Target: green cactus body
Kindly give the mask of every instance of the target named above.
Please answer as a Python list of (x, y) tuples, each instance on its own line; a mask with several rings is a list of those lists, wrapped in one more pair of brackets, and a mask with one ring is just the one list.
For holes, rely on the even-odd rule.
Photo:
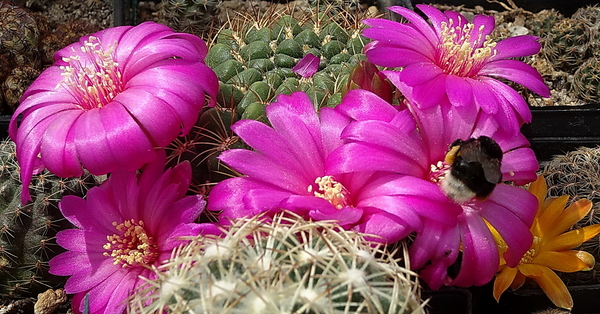
[(367, 241), (361, 234), (344, 230), (333, 222), (309, 222), (291, 214), (277, 216), (270, 222), (257, 218), (234, 221), (222, 238), (196, 238), (187, 246), (174, 253), (175, 257), (158, 271), (158, 279), (150, 282), (149, 287), (140, 289), (135, 299), (131, 303), (133, 313), (157, 313), (165, 310), (169, 313), (327, 313), (424, 313), (413, 272), (399, 265), (397, 259), (381, 245)]
[(0, 296), (15, 298), (35, 295), (51, 288), (55, 288), (63, 282), (64, 278), (51, 275), (47, 272), (49, 260), (61, 251), (53, 239), (58, 229), (64, 229), (69, 226), (68, 222), (62, 217), (56, 205), (62, 196), (66, 194), (73, 194), (83, 196), (89, 187), (95, 184), (94, 178), (89, 175), (84, 178), (65, 179), (59, 178), (46, 171), (34, 176), (30, 186), (33, 202), (23, 206), (21, 202), (21, 182), (19, 178), (19, 167), (15, 157), (15, 146), (13, 142), (7, 140), (0, 142)]
[(564, 19), (556, 23), (544, 39), (544, 46), (542, 51), (548, 60), (553, 64), (555, 68), (568, 72), (582, 64), (589, 55), (588, 49), (591, 42), (595, 39), (595, 35), (591, 31), (589, 27), (584, 21), (575, 19)]
[[(351, 69), (361, 58), (362, 49), (368, 40), (360, 35), (361, 26), (340, 25), (326, 12), (320, 12), (314, 7), (306, 13), (306, 19), (300, 19), (287, 15), (258, 23), (249, 21), (245, 24), (234, 29), (224, 28), (216, 36), (216, 42), (210, 49), (206, 58), (207, 65), (214, 69), (218, 76), (222, 86), (227, 87), (221, 94), (230, 93), (231, 85), (244, 95), (239, 102), (226, 102), (230, 98), (225, 95), (219, 96), (219, 106), (228, 108), (235, 107), (239, 114), (243, 115), (247, 106), (258, 101), (266, 106), (273, 101), (275, 96), (280, 93), (289, 94), (294, 91), (303, 90), (308, 93), (317, 108), (327, 105), (328, 98), (340, 92)], [(309, 52), (321, 58), (320, 72), (309, 78), (302, 78), (291, 70), (297, 62)], [(257, 93), (253, 85), (258, 82), (266, 83), (269, 88), (261, 85), (262, 92)], [(295, 78), (300, 84), (291, 81), (285, 82), (290, 78)]]
[(572, 87), (572, 91), (576, 96), (578, 98), (590, 103), (596, 103), (600, 101), (600, 62), (599, 57), (593, 57), (588, 59), (581, 65), (578, 68), (575, 72)]

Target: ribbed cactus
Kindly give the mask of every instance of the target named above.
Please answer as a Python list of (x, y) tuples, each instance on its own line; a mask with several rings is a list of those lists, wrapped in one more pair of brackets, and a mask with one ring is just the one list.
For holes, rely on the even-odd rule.
[(89, 187), (95, 183), (93, 177), (88, 175), (84, 178), (62, 179), (44, 171), (35, 176), (30, 187), (34, 201), (24, 206), (21, 203), (21, 183), (19, 179), (19, 167), (15, 157), (15, 143), (5, 140), (0, 143), (0, 295), (6, 297), (20, 297), (36, 295), (60, 283), (65, 279), (48, 274), (48, 261), (59, 252), (60, 248), (55, 243), (53, 239), (58, 229), (63, 229), (67, 227), (67, 223), (61, 215), (56, 205), (58, 201), (65, 194), (74, 194), (82, 196)]
[(596, 35), (592, 32), (586, 22), (576, 19), (563, 19), (554, 25), (547, 35), (543, 39), (544, 45), (542, 51), (545, 56), (554, 66), (554, 68), (568, 72), (571, 71), (583, 63), (590, 53), (588, 49), (591, 42), (596, 39)]
[[(339, 103), (341, 99), (341, 91), (353, 66), (363, 59), (362, 48), (368, 40), (359, 34), (362, 28), (361, 23), (348, 21), (344, 24), (335, 21), (327, 12), (319, 12), (315, 7), (307, 9), (303, 18), (284, 15), (278, 18), (276, 14), (259, 22), (248, 19), (246, 23), (230, 28), (224, 28), (215, 35), (216, 39), (206, 58), (207, 65), (214, 69), (220, 81), (222, 93), (218, 103), (225, 108), (235, 108), (238, 113), (243, 116), (253, 117), (278, 94), (289, 94), (294, 91), (303, 90), (307, 92), (317, 107)], [(302, 78), (291, 70), (299, 60), (310, 53), (320, 58), (320, 70), (309, 78)]]
[(587, 59), (583, 64), (578, 67), (573, 76), (573, 81), (571, 90), (577, 98), (581, 99), (589, 103), (596, 103), (600, 101), (600, 56)]
[(131, 303), (133, 313), (241, 313), (247, 314), (261, 313), (424, 313), (419, 294), (419, 287), (412, 272), (400, 265), (397, 259), (380, 244), (369, 242), (359, 233), (343, 230), (333, 222), (308, 222), (295, 215), (277, 215), (270, 223), (257, 217), (235, 221), (225, 230), (222, 238), (200, 237), (174, 253), (175, 257), (157, 272), (158, 278), (140, 290)]

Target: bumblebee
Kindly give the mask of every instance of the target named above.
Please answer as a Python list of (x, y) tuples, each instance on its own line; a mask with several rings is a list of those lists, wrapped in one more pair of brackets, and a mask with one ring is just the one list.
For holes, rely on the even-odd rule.
[(485, 136), (481, 136), (467, 140), (457, 140), (452, 143), (448, 152), (445, 157), (445, 163), (450, 165), (441, 184), (442, 191), (450, 198), (460, 204), (464, 203), (474, 198), (480, 201), (487, 199), (493, 191), (496, 185), (501, 182), (502, 174), (500, 170), (503, 153), (499, 145), (492, 138)]

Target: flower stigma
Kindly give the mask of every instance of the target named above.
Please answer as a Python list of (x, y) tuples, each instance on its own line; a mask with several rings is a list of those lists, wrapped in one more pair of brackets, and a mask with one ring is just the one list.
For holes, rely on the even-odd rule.
[[(338, 210), (344, 207), (349, 206), (349, 193), (347, 189), (340, 183), (335, 180), (332, 176), (323, 176), (315, 179), (315, 182), (318, 186), (318, 190), (314, 192), (314, 196), (322, 198), (330, 202)], [(308, 193), (313, 193), (313, 186), (309, 184), (308, 189)]]
[[(492, 41), (491, 37), (487, 35), (482, 39), (484, 25), (480, 25), (479, 29), (475, 30), (475, 25), (471, 23), (467, 23), (462, 26), (453, 26), (454, 20), (448, 22), (441, 22), (442, 29), (441, 42), (438, 49), (437, 64), (446, 74), (455, 75), (463, 77), (471, 77), (475, 76), (487, 61), (489, 57), (495, 53), (496, 42)], [(472, 35), (477, 33), (477, 38), (473, 40)]]
[(103, 256), (109, 256), (114, 258), (114, 265), (121, 263), (123, 267), (143, 265), (148, 265), (153, 263), (158, 258), (159, 254), (158, 248), (154, 239), (145, 232), (143, 220), (136, 222), (132, 219), (119, 224), (113, 222), (112, 224), (120, 234), (107, 235), (108, 242), (102, 247), (110, 252), (103, 252)]
[(72, 47), (73, 55), (67, 58), (65, 57), (61, 60), (68, 63), (68, 65), (59, 67), (62, 71), (63, 80), (58, 84), (62, 84), (78, 101), (78, 107), (83, 110), (88, 110), (105, 106), (113, 100), (124, 88), (121, 71), (118, 67), (119, 65), (113, 58), (113, 54), (117, 44), (110, 45), (106, 51), (102, 46), (98, 38), (91, 35), (80, 48), (84, 58)]

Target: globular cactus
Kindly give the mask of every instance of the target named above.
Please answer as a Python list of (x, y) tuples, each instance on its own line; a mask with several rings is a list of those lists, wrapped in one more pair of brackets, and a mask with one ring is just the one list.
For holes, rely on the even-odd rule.
[(564, 16), (558, 11), (554, 9), (546, 9), (534, 14), (529, 18), (525, 22), (525, 26), (531, 31), (531, 35), (542, 37), (548, 34), (553, 28), (555, 24), (564, 19)]
[(576, 97), (590, 103), (596, 103), (600, 101), (600, 56), (587, 59), (583, 64), (578, 67), (573, 76), (573, 82), (571, 86), (571, 90)]
[(544, 45), (542, 51), (544, 55), (553, 65), (555, 69), (562, 70), (567, 72), (571, 71), (583, 63), (590, 54), (588, 50), (589, 46), (592, 41), (596, 40), (596, 36), (585, 22), (581, 20), (572, 19), (564, 19), (555, 24), (543, 39)]
[(178, 32), (186, 32), (200, 36), (208, 30), (218, 12), (218, 6), (222, 0), (162, 0), (162, 5), (159, 10), (159, 22), (163, 23)]
[[(307, 9), (302, 18), (285, 14), (279, 18), (276, 14), (257, 22), (248, 17), (244, 23), (221, 29), (215, 36), (216, 40), (210, 49), (205, 62), (216, 71), (222, 89), (218, 104), (225, 108), (234, 108), (243, 118), (256, 116), (255, 112), (246, 112), (248, 107), (260, 113), (260, 108), (272, 102), (277, 94), (289, 94), (298, 90), (305, 90), (317, 107), (338, 104), (341, 100), (340, 90), (345, 84), (352, 67), (364, 58), (361, 50), (369, 40), (361, 35), (362, 25), (358, 22), (350, 22), (343, 24), (337, 22), (326, 12), (319, 12), (315, 7)], [(308, 78), (303, 78), (292, 70), (299, 60), (310, 53), (320, 58), (320, 70)]]
[(19, 167), (15, 157), (15, 144), (7, 139), (0, 143), (0, 296), (13, 298), (31, 296), (57, 286), (64, 281), (64, 278), (51, 275), (47, 272), (48, 268), (47, 262), (60, 251), (53, 239), (58, 229), (67, 227), (67, 222), (61, 215), (57, 207), (57, 203), (64, 194), (73, 194), (83, 196), (89, 187), (95, 184), (94, 178), (90, 175), (80, 178), (65, 179), (59, 178), (46, 171), (34, 176), (30, 188), (34, 201), (24, 206), (21, 203), (21, 183), (19, 179)]
[(14, 111), (19, 103), (21, 97), (25, 91), (38, 76), (41, 72), (41, 68), (25, 65), (24, 66), (14, 67), (10, 73), (6, 78), (0, 87), (1, 90), (7, 105)]
[(132, 313), (279, 313), (424, 313), (414, 273), (400, 265), (395, 257), (380, 244), (369, 242), (359, 233), (344, 230), (333, 222), (309, 222), (295, 215), (282, 213), (269, 222), (257, 217), (235, 221), (225, 229), (223, 237), (200, 237), (193, 239), (189, 245), (174, 251), (172, 259), (157, 270), (158, 279), (139, 289), (130, 304)]

